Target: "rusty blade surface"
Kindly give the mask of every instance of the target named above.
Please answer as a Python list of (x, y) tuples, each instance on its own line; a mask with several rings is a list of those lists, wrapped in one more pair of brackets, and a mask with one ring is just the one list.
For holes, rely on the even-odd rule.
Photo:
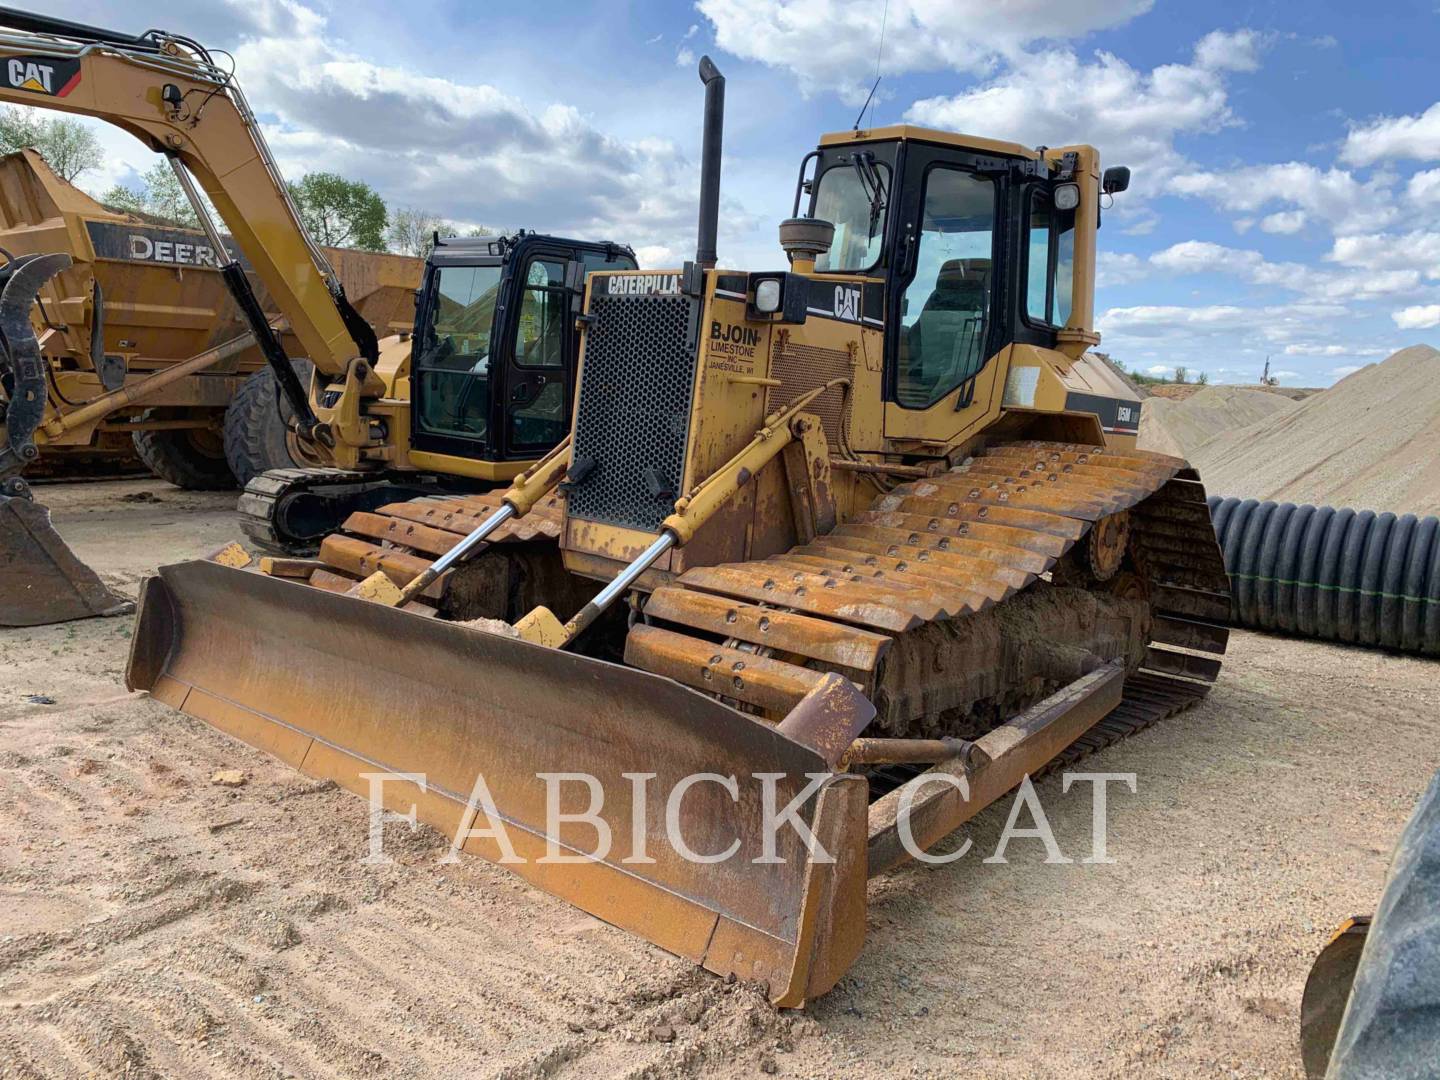
[(85, 618), (127, 614), (135, 608), (131, 602), (111, 592), (88, 566), (81, 562), (53, 528), (48, 509), (26, 498), (0, 496), (0, 627), (39, 626)]
[[(401, 813), (415, 805), (420, 818), (453, 837), (462, 824), (487, 827), (466, 805), (482, 775), (520, 863), (502, 863), (542, 889), (718, 973), (768, 981), (774, 1001), (794, 1006), (825, 991), (857, 955), (864, 931), (865, 783), (858, 777), (833, 774), (822, 756), (766, 724), (662, 677), (211, 563), (195, 562), (166, 567), (145, 582), (126, 682), (301, 769), (366, 795), (372, 773), (423, 773), (426, 782), (385, 781), (385, 803)], [(562, 821), (548, 827), (546, 773), (588, 773), (600, 783), (604, 802), (596, 811), (614, 839), (609, 855), (594, 859), (598, 830), (592, 821)], [(764, 854), (762, 773), (773, 774), (775, 806), (783, 808), (818, 776), (819, 786), (799, 811), (834, 862), (810, 857), (793, 828), (776, 832), (776, 862), (754, 862)], [(670, 841), (665, 809), (679, 787), (680, 843), (699, 855), (714, 855), (739, 842), (734, 857), (711, 863), (690, 862)], [(583, 813), (592, 802), (584, 782), (559, 784), (563, 813)], [(470, 836), (463, 850), (501, 863), (505, 854), (495, 837)], [(578, 862), (546, 862), (547, 840)], [(629, 774), (653, 774), (639, 799)], [(738, 799), (714, 778), (736, 776)], [(712, 776), (683, 789), (682, 780), (700, 773)], [(641, 848), (653, 862), (624, 862)]]

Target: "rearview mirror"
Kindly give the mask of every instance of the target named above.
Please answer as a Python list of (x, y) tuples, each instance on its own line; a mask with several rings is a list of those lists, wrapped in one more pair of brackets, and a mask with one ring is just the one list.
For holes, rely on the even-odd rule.
[(1130, 168), (1123, 166), (1113, 166), (1105, 169), (1102, 179), (1102, 191), (1106, 194), (1114, 194), (1126, 191), (1129, 186), (1131, 175)]

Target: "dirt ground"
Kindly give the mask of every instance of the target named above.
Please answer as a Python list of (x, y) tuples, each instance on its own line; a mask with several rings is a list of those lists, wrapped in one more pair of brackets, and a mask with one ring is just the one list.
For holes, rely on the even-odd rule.
[[(1087, 865), (1091, 826), (1089, 786), (1062, 795), (1058, 775), (1037, 785), (1060, 847), (1075, 863), (1047, 866), (1039, 840), (1014, 840), (1007, 865), (987, 865), (1009, 806), (991, 808), (968, 829), (975, 850), (948, 868), (907, 868), (871, 883), (866, 952), (836, 990), (802, 1013), (776, 1013), (753, 986), (725, 983), (474, 860), (438, 865), (446, 841), (435, 832), (386, 831), (392, 866), (366, 866), (367, 807), (121, 685), (129, 622), (119, 618), (0, 634), (0, 1077), (124, 1076), (305, 1077), (911, 1076), (1298, 1077), (1298, 1005), (1308, 963), (1341, 918), (1373, 909), (1394, 839), (1439, 760), (1440, 681), (1435, 664), (1239, 633), (1209, 702), (1086, 761), (1087, 770), (1136, 773), (1136, 795), (1111, 786), (1108, 865)], [(191, 496), (147, 480), (43, 488), (62, 534), (114, 586), (129, 593), (152, 566), (201, 553), (234, 536), (233, 495)], [(241, 787), (211, 784), (219, 769), (242, 770)]]

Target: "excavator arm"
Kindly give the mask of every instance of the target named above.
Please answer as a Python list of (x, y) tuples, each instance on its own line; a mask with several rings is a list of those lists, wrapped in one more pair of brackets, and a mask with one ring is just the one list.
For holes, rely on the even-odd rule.
[(155, 30), (133, 36), (0, 7), (0, 101), (100, 118), (130, 133), (170, 160), (213, 246), (228, 285), (295, 409), (303, 433), (333, 446), (334, 435), (314, 413), (239, 264), (233, 260), (195, 187), (203, 191), (321, 375), (345, 380), (348, 392), (378, 393), (380, 388), (372, 373), (377, 350), (374, 332), (348, 303), (339, 280), (303, 226), (255, 118), (231, 72), (219, 66), (203, 47), (188, 38)]

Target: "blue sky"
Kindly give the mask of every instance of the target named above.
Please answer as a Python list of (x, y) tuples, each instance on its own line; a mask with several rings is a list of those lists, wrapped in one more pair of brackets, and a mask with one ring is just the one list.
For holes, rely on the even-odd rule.
[[(1407, 344), (1440, 342), (1440, 87), (1432, 61), (1440, 52), (1440, 3), (1189, 3), (1160, 0), (889, 0), (880, 90), (867, 120), (916, 122), (1029, 143), (1094, 142), (1108, 163), (1132, 166), (1136, 182), (1105, 218), (1098, 313), (1106, 351), (1139, 368), (1206, 370), (1214, 381), (1254, 382), (1268, 356), (1285, 384), (1324, 385)], [(849, 127), (874, 76), (884, 0), (726, 0), (516, 4), (413, 0), (402, 7), (366, 0), (212, 0), (170, 9), (161, 24), (236, 54), (239, 75), (287, 174), (326, 168), (368, 180), (393, 204), (424, 207), (460, 222), (601, 236), (632, 243), (649, 265), (676, 264), (693, 245), (700, 89), (693, 61), (708, 51), (729, 78), (721, 262), (750, 268), (780, 264), (774, 225), (789, 212), (797, 163), (821, 132)], [(137, 0), (59, 0), (57, 15), (134, 31), (156, 24), (155, 7)], [(117, 131), (109, 133), (107, 167), (83, 180), (92, 190), (130, 181), (148, 164), (146, 151)]]

